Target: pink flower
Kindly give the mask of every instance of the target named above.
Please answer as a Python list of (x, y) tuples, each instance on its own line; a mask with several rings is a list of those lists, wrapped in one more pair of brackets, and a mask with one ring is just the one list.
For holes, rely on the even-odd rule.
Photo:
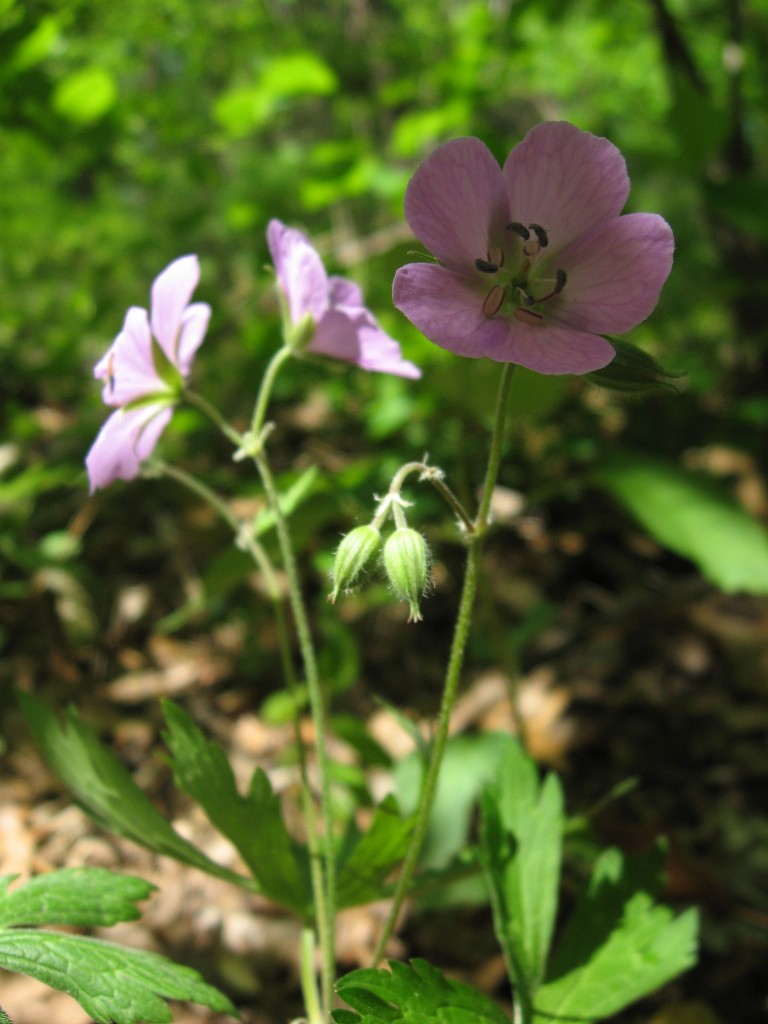
[(419, 378), (422, 374), (414, 364), (403, 359), (399, 344), (383, 331), (370, 311), (365, 307), (361, 290), (353, 282), (337, 276), (328, 277), (319, 255), (304, 234), (274, 219), (268, 224), (267, 237), (280, 289), (287, 305), (287, 315), (294, 328), (311, 317), (311, 335), (305, 350), (355, 364), (367, 370), (384, 372), (405, 377)]
[(619, 216), (630, 191), (625, 162), (615, 145), (562, 121), (538, 124), (509, 155), (502, 170), (479, 138), (460, 138), (442, 145), (418, 167), (405, 193), (405, 217), (416, 236), (439, 262), (406, 265), (395, 274), (393, 303), (434, 343), (459, 355), (517, 363), (544, 374), (586, 373), (607, 365), (615, 355), (611, 344), (599, 335), (626, 332), (646, 318), (654, 308), (671, 267), (674, 242), (670, 226), (658, 215), (641, 213)]
[(175, 260), (154, 280), (151, 295), (151, 318), (143, 308), (131, 307), (127, 312), (122, 330), (107, 353), (95, 367), (93, 376), (104, 381), (102, 399), (107, 405), (118, 407), (103, 426), (86, 458), (91, 492), (104, 487), (118, 479), (130, 480), (137, 476), (141, 462), (150, 456), (179, 399), (194, 356), (205, 335), (211, 311), (206, 303), (188, 304), (200, 276), (197, 257), (190, 254)]

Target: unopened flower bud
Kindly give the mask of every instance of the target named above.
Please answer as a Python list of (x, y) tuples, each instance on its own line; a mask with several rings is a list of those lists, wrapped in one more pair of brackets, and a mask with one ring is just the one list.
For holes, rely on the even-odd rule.
[(343, 538), (336, 552), (332, 574), (333, 589), (328, 599), (331, 603), (335, 602), (340, 591), (350, 588), (355, 582), (360, 574), (379, 549), (381, 542), (381, 535), (377, 529), (371, 525), (364, 525), (354, 529)]
[(666, 388), (675, 391), (679, 390), (672, 381), (683, 374), (672, 374), (664, 370), (654, 358), (644, 351), (631, 343), (610, 337), (610, 342), (616, 350), (616, 355), (610, 363), (600, 369), (587, 374), (587, 378), (594, 383), (612, 390), (628, 392), (641, 392)]
[(410, 528), (402, 527), (395, 530), (386, 541), (383, 554), (384, 567), (389, 581), (398, 598), (408, 603), (410, 610), (409, 621), (420, 621), (422, 617), (419, 606), (419, 601), (425, 590), (429, 575), (429, 552), (425, 541), (421, 534)]

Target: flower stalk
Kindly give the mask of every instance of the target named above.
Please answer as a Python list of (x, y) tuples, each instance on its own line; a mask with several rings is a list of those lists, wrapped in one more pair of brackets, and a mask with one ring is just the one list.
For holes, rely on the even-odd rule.
[(471, 625), (473, 605), (476, 592), (481, 544), (488, 527), (492, 494), (496, 483), (503, 449), (506, 415), (514, 365), (508, 362), (503, 368), (498, 394), (488, 462), (477, 516), (469, 536), (467, 558), (462, 593), (446, 673), (436, 732), (432, 744), (429, 762), (422, 783), (414, 828), (394, 895), (391, 910), (377, 943), (373, 958), (373, 966), (378, 965), (382, 958), (408, 892), (426, 834), (448, 735), (451, 715), (457, 692)]

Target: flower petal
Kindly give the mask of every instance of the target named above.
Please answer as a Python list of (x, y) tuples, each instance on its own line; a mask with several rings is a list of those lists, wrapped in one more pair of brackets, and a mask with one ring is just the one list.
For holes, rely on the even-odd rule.
[(482, 311), (483, 296), (467, 283), (466, 279), (444, 268), (428, 264), (410, 264), (397, 271), (393, 289), (393, 302), (434, 343), (456, 354), (475, 358), (486, 357), (502, 362), (514, 362), (544, 374), (586, 373), (605, 365), (614, 357), (614, 350), (608, 342), (596, 335), (547, 321), (538, 326), (526, 326), (510, 316), (486, 317)]
[(600, 222), (619, 216), (629, 193), (629, 180), (624, 159), (617, 147), (608, 140), (580, 130), (567, 122), (545, 122), (534, 127), (509, 155), (503, 169), (508, 195), (510, 219), (527, 225), (533, 223), (545, 227), (549, 240), (549, 252), (554, 253)]
[(488, 319), (482, 312), (484, 295), (464, 277), (444, 267), (426, 264), (409, 264), (396, 271), (393, 287), (393, 302), (418, 329), (435, 344), (457, 354), (476, 358), (486, 355), (488, 344), (493, 345), (497, 335), (504, 338), (503, 321)]
[(421, 371), (412, 363), (403, 358), (399, 344), (382, 330), (370, 312), (364, 307), (330, 310), (318, 324), (308, 350), (357, 365), (364, 369), (417, 379), (421, 376)]
[(198, 283), (200, 275), (199, 261), (195, 255), (187, 255), (173, 261), (154, 281), (151, 291), (151, 322), (152, 332), (168, 358), (174, 365), (178, 365), (178, 336), (185, 310)]
[(506, 321), (507, 333), (503, 343), (485, 352), (489, 358), (502, 362), (514, 362), (542, 374), (584, 374), (598, 369), (608, 364), (615, 357), (615, 350), (606, 340), (598, 335), (547, 321), (541, 326), (527, 326), (510, 317)]
[(355, 282), (339, 276), (331, 276), (328, 281), (329, 287), (329, 299), (331, 307), (343, 306), (360, 307), (364, 307), (364, 300), (362, 290)]
[(152, 357), (152, 340), (146, 310), (132, 306), (127, 312), (122, 330), (107, 353), (94, 368), (94, 377), (105, 381), (101, 399), (108, 405), (120, 406), (154, 392), (165, 390), (166, 386), (157, 375)]
[(327, 275), (319, 255), (302, 232), (286, 226), (274, 218), (268, 225), (267, 238), (280, 288), (287, 300), (291, 323), (296, 324), (308, 313), (317, 323), (329, 307), (329, 284)]
[(131, 480), (137, 476), (142, 462), (151, 454), (159, 438), (172, 416), (172, 408), (165, 403), (154, 403), (132, 409), (118, 409), (105, 422), (95, 440), (85, 460), (90, 482), (91, 493), (108, 485), (118, 479)]
[(189, 374), (194, 356), (204, 338), (211, 315), (211, 307), (205, 303), (193, 303), (187, 307), (182, 316), (180, 332), (177, 349), (177, 365), (182, 375), (185, 379)]
[(500, 167), (488, 148), (478, 138), (458, 138), (438, 147), (417, 169), (410, 181), (405, 194), (405, 215), (409, 225), (416, 236), (442, 264), (450, 268), (461, 270), (473, 265), (475, 260), (487, 258), (489, 247), (503, 244), (503, 232), (508, 219), (508, 207)]
[(618, 217), (596, 228), (566, 248), (557, 259), (568, 274), (567, 284), (552, 312), (554, 318), (577, 329), (607, 333), (619, 333), (629, 330), (648, 317), (658, 302), (660, 291), (671, 269), (674, 246), (674, 238), (670, 227), (663, 218), (655, 214), (637, 213)]

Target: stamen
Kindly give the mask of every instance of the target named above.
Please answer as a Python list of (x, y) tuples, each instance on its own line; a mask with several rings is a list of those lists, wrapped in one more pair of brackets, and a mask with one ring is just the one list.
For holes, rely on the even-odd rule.
[(530, 232), (524, 225), (518, 222), (512, 222), (507, 225), (507, 229), (513, 232), (526, 241), (530, 238)]
[(541, 247), (544, 248), (548, 246), (548, 235), (544, 228), (537, 224), (532, 224), (529, 225), (530, 230), (535, 234)]
[(496, 247), (491, 247), (488, 251), (488, 261), (500, 267), (504, 266), (504, 261), (505, 255), (503, 249)]
[(517, 308), (514, 313), (515, 318), (522, 323), (529, 326), (539, 327), (543, 326), (544, 321), (542, 315), (534, 312), (534, 311), (522, 308)]
[[(534, 300), (537, 303), (541, 303), (550, 299), (561, 293), (567, 282), (567, 275), (565, 271), (558, 268), (555, 272), (554, 286), (550, 292)], [(533, 305), (533, 302), (528, 302), (530, 297), (526, 295), (526, 302)]]
[(499, 264), (492, 262), (477, 258), (475, 262), (476, 269), (484, 273), (496, 273), (499, 268)]
[(491, 318), (500, 310), (505, 298), (505, 289), (498, 285), (490, 290), (483, 303), (482, 307), (482, 311), (486, 317)]

